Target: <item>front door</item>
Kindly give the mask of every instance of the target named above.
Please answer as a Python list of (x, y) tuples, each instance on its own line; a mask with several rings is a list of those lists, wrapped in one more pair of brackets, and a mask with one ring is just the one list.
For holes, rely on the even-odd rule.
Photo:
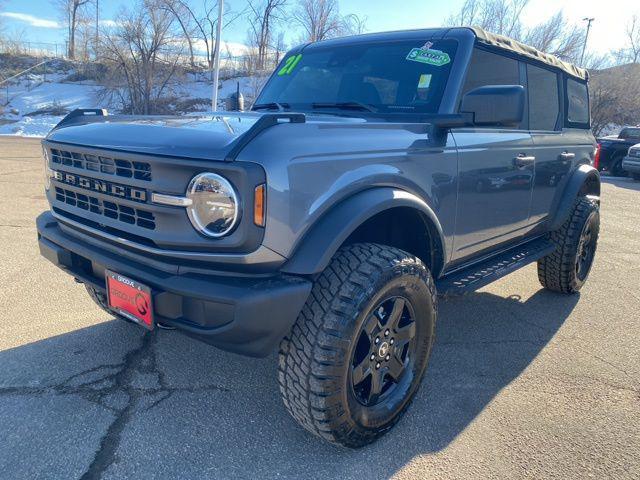
[(460, 260), (484, 250), (490, 250), (525, 234), (528, 224), (535, 160), (531, 135), (527, 131), (510, 129), (478, 129), (455, 130), (453, 134), (458, 150), (458, 196), (454, 248), (452, 260)]

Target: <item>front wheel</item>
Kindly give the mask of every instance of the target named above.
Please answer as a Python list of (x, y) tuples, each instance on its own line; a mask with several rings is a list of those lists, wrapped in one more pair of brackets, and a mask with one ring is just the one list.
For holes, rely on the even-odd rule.
[(352, 448), (364, 446), (381, 436), (397, 422), (410, 403), (421, 382), (433, 344), (436, 315), (436, 300), (435, 287), (429, 270), (419, 259), (399, 249), (375, 244), (356, 244), (341, 248), (315, 283), (309, 298), (289, 335), (282, 341), (279, 356), (279, 382), (285, 406), (294, 418), (307, 430), (331, 442)]
[(600, 221), (598, 204), (586, 198), (579, 198), (571, 214), (561, 228), (550, 234), (550, 238), (556, 246), (556, 250), (538, 261), (538, 275), (540, 283), (547, 289), (562, 293), (574, 293), (580, 290), (586, 281), (591, 269), (597, 247)]

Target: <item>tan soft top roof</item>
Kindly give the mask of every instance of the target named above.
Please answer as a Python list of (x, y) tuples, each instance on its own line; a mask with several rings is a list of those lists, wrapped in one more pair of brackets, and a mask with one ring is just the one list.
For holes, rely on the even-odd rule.
[(479, 42), (514, 52), (521, 55), (537, 60), (549, 65), (560, 69), (572, 76), (582, 79), (588, 79), (588, 74), (586, 70), (569, 63), (563, 61), (552, 55), (541, 52), (535, 48), (504, 36), (488, 32), (478, 27), (470, 27), (475, 34)]

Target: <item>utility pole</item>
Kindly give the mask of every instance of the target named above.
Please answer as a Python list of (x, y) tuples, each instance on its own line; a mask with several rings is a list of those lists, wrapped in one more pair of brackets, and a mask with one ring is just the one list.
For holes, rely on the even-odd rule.
[(217, 111), (218, 93), (218, 87), (220, 64), (220, 50), (222, 39), (222, 26), (223, 18), (224, 0), (218, 0), (219, 5), (218, 18), (216, 32), (216, 41), (214, 53), (214, 65), (213, 84), (212, 107), (212, 111)]
[(594, 17), (586, 17), (582, 19), (584, 20), (582, 21), (587, 21), (587, 27), (581, 56), (580, 65), (583, 66), (584, 58), (585, 53), (589, 34), (590, 30), (591, 24), (595, 19)]

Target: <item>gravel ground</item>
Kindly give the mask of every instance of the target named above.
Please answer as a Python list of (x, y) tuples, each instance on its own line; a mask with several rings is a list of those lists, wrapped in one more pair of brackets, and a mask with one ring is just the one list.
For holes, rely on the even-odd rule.
[(302, 431), (285, 412), (276, 386), (276, 356), (259, 361), (225, 353), (172, 332), (145, 333), (142, 329), (110, 318), (90, 301), (83, 288), (38, 255), (34, 218), (47, 207), (43, 193), (40, 142), (0, 136), (0, 348), (0, 477), (13, 479), (56, 478), (339, 478), (343, 479), (414, 478), (640, 478), (640, 269), (640, 184), (624, 179), (604, 179), (601, 240), (591, 278), (579, 296), (560, 296), (542, 290), (531, 265), (470, 296), (441, 302), (436, 344), (429, 369), (414, 404), (395, 429), (377, 443), (357, 452), (330, 446)]

